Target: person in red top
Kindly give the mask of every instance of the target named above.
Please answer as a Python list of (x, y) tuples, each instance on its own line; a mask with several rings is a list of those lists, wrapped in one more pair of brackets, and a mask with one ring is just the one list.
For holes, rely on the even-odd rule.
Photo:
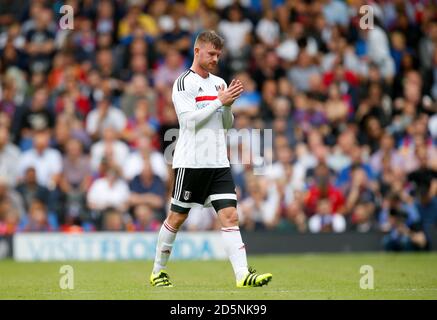
[(304, 202), (304, 207), (305, 211), (308, 216), (312, 216), (316, 212), (317, 206), (318, 201), (323, 198), (327, 198), (330, 202), (331, 207), (333, 212), (340, 213), (340, 214), (344, 213), (345, 199), (343, 194), (340, 189), (336, 188), (330, 181), (329, 173), (329, 169), (327, 165), (321, 162), (315, 169), (315, 180), (313, 185), (309, 189), (306, 195)]

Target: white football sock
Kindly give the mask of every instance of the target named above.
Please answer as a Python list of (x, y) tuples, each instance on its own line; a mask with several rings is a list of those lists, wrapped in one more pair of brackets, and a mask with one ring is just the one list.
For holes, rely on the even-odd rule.
[(165, 220), (160, 230), (157, 243), (155, 259), (153, 269), (153, 273), (157, 273), (164, 269), (165, 269), (168, 260), (170, 256), (171, 252), (176, 236), (178, 230), (170, 226), (167, 222), (167, 220)]
[(237, 281), (241, 280), (245, 275), (248, 271), (247, 262), (246, 252), (244, 243), (242, 241), (240, 230), (238, 226), (232, 227), (226, 227), (221, 229), (221, 232), (224, 243), (225, 250), (228, 255), (230, 261), (234, 270)]

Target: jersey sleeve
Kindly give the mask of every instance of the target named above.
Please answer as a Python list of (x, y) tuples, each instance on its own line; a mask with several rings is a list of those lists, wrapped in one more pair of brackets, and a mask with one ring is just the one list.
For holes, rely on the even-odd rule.
[(196, 93), (191, 82), (187, 81), (184, 81), (184, 85), (182, 88), (178, 80), (176, 80), (173, 86), (172, 95), (172, 100), (175, 107), (176, 112), (178, 116), (185, 112), (191, 111), (195, 111), (196, 109), (195, 101)]

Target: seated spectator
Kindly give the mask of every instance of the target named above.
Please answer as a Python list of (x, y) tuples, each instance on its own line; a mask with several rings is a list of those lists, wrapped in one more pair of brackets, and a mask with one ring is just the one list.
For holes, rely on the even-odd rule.
[(314, 175), (314, 179), (315, 183), (309, 189), (305, 197), (304, 204), (305, 212), (307, 216), (311, 216), (315, 214), (317, 210), (318, 203), (320, 199), (325, 199), (329, 200), (331, 211), (340, 214), (345, 214), (345, 199), (343, 194), (341, 190), (335, 187), (330, 181), (330, 174), (329, 169), (325, 163), (321, 163), (315, 168)]
[(350, 215), (351, 223), (353, 228), (360, 232), (369, 232), (373, 227), (372, 223), (376, 208), (376, 195), (372, 190), (365, 171), (359, 166), (355, 166), (352, 168), (351, 177), (352, 181), (349, 188), (346, 191), (346, 213)]
[(241, 81), (244, 87), (244, 91), (238, 99), (234, 102), (232, 106), (232, 110), (234, 114), (244, 113), (251, 117), (258, 115), (261, 101), (261, 97), (260, 93), (256, 89), (256, 83), (251, 78), (247, 72), (239, 72), (234, 78)]
[(13, 186), (16, 185), (18, 176), (19, 174), (17, 164), (20, 158), (20, 151), (17, 146), (10, 142), (9, 139), (10, 135), (9, 134), (8, 128), (4, 126), (0, 126), (0, 176), (6, 179), (9, 185)]
[(121, 168), (124, 164), (129, 153), (129, 149), (127, 145), (122, 141), (118, 139), (118, 132), (112, 127), (110, 126), (103, 129), (102, 139), (92, 145), (90, 152), (91, 160), (91, 168), (93, 172), (97, 172), (100, 164), (103, 158), (111, 159), (113, 162)]
[(330, 125), (336, 128), (341, 124), (344, 124), (347, 119), (349, 112), (349, 107), (348, 102), (345, 98), (341, 93), (339, 85), (334, 83), (329, 86), (328, 91), (328, 98), (325, 105), (325, 114), (328, 121)]
[(163, 92), (166, 87), (172, 87), (175, 81), (182, 73), (186, 71), (186, 68), (184, 59), (177, 49), (170, 47), (165, 53), (165, 59), (163, 63), (157, 67), (155, 75), (155, 87), (158, 92)]
[(37, 199), (34, 199), (31, 204), (27, 215), (22, 219), (19, 230), (25, 232), (42, 232), (57, 231), (58, 227), (57, 219), (55, 215), (48, 212), (47, 208), (44, 203)]
[(26, 43), (24, 49), (29, 58), (28, 62), (29, 64), (29, 69), (33, 72), (38, 71), (47, 72), (51, 65), (51, 59), (55, 49), (55, 35), (54, 31), (51, 27), (51, 23), (53, 22), (53, 13), (51, 8), (43, 8), (34, 18), (34, 23), (30, 29), (26, 30), (24, 34), (26, 39)]
[(25, 210), (23, 202), (19, 194), (15, 191), (9, 186), (7, 181), (4, 177), (0, 176), (0, 234), (12, 234), (17, 228), (19, 219), (25, 216)]
[(271, 229), (275, 227), (279, 220), (279, 197), (275, 186), (266, 180), (253, 175), (247, 182), (247, 185), (249, 196), (241, 202), (240, 209), (241, 207), (242, 223), (243, 228), (247, 230), (256, 230)]
[(62, 158), (60, 152), (49, 147), (50, 139), (50, 132), (46, 130), (42, 130), (35, 133), (33, 137), (33, 148), (23, 153), (18, 164), (20, 177), (24, 177), (25, 171), (30, 167), (35, 167), (38, 184), (42, 185), (50, 190), (54, 190), (58, 184), (60, 175), (62, 168)]
[(383, 239), (384, 249), (390, 251), (411, 251), (424, 250), (428, 248), (429, 242), (424, 231), (418, 215), (413, 206), (403, 203), (399, 195), (393, 194), (389, 197), (385, 210), (386, 210), (385, 215), (387, 218), (387, 224), (386, 228), (388, 233)]
[(91, 183), (91, 169), (89, 157), (84, 154), (82, 143), (78, 140), (72, 139), (67, 142), (66, 149), (66, 153), (63, 159), (63, 167), (60, 179), (60, 189), (63, 194), (63, 198), (64, 204), (63, 209), (64, 215), (61, 223), (70, 224), (76, 223), (80, 224), (80, 217), (82, 216), (85, 209), (86, 201), (86, 193)]
[(118, 26), (118, 35), (119, 39), (127, 37), (132, 34), (135, 26), (140, 26), (149, 37), (155, 37), (158, 33), (158, 29), (155, 21), (152, 16), (143, 12), (143, 8), (145, 4), (145, 0), (132, 0), (128, 2), (127, 8), (127, 12), (121, 20)]
[(128, 185), (120, 176), (119, 170), (116, 167), (112, 166), (106, 172), (105, 176), (97, 179), (91, 185), (87, 195), (87, 205), (92, 211), (92, 219), (99, 230), (102, 226), (104, 213), (106, 209), (115, 209), (121, 212), (126, 212), (128, 206), (129, 194), (130, 194)]
[(10, 236), (14, 234), (14, 233), (18, 231), (19, 221), (19, 214), (15, 211), (11, 210), (5, 207), (0, 210), (0, 237), (5, 236)]
[(48, 93), (46, 88), (40, 88), (35, 91), (32, 99), (30, 107), (25, 107), (15, 114), (19, 119), (15, 135), (20, 146), (20, 149), (24, 151), (30, 149), (32, 146), (32, 139), (37, 131), (47, 130), (51, 131), (54, 127), (55, 123), (55, 119), (53, 114), (49, 109), (47, 104), (48, 102)]
[(25, 207), (26, 211), (28, 211), (32, 202), (37, 199), (44, 203), (52, 210), (52, 196), (48, 188), (37, 183), (36, 171), (34, 167), (28, 167), (25, 172), (22, 182), (17, 185), (16, 189), (21, 196)]
[(127, 229), (124, 219), (123, 212), (119, 211), (116, 209), (112, 208), (108, 208), (102, 213), (103, 215), (103, 222), (102, 231), (111, 231), (113, 232), (126, 231)]
[(134, 209), (134, 216), (133, 221), (129, 229), (131, 231), (159, 231), (160, 227), (161, 227), (161, 223), (156, 217), (153, 210), (150, 206), (142, 204), (144, 205), (137, 205)]
[(129, 184), (129, 186), (131, 193), (129, 197), (129, 203), (133, 208), (134, 212), (137, 206), (146, 205), (151, 208), (156, 216), (165, 219), (164, 204), (165, 204), (164, 200), (166, 196), (166, 189), (162, 180), (153, 172), (150, 160), (144, 158), (144, 164), (142, 172), (133, 179)]
[(301, 50), (298, 55), (297, 63), (295, 67), (290, 69), (288, 73), (288, 77), (292, 84), (295, 86), (297, 90), (304, 92), (308, 92), (310, 88), (309, 84), (309, 80), (311, 76), (316, 74), (320, 74), (320, 69), (317, 64), (315, 64), (312, 56), (305, 50)]
[(332, 206), (331, 201), (327, 198), (320, 198), (317, 202), (317, 206), (316, 213), (309, 219), (308, 223), (309, 231), (312, 233), (329, 233), (333, 232), (338, 233), (344, 232), (346, 228), (346, 221), (343, 215), (336, 213), (336, 211), (332, 210)]
[(412, 191), (416, 199), (416, 205), (423, 223), (425, 233), (429, 235), (431, 229), (437, 225), (437, 172), (431, 165), (432, 162), (428, 159), (427, 149), (424, 145), (416, 149), (416, 152), (419, 163), (419, 168), (406, 176), (408, 180), (412, 185)]
[(292, 116), (295, 123), (299, 123), (299, 127), (301, 131), (305, 134), (311, 131), (312, 128), (318, 128), (327, 123), (326, 117), (323, 111), (318, 106), (319, 104), (309, 98), (306, 94), (302, 93), (298, 93), (294, 99), (294, 104), (295, 108)]
[(129, 119), (135, 119), (136, 115), (136, 110), (140, 102), (146, 106), (147, 110), (147, 115), (156, 116), (157, 111), (155, 106), (156, 102), (156, 94), (154, 90), (149, 86), (147, 79), (143, 74), (135, 74), (130, 81), (126, 86), (123, 94), (121, 100), (121, 109), (126, 117)]
[(142, 172), (144, 165), (144, 159), (149, 159), (152, 170), (163, 182), (168, 182), (169, 173), (166, 161), (162, 153), (158, 151), (153, 149), (152, 142), (150, 138), (146, 136), (141, 136), (138, 141), (137, 149), (129, 154), (127, 158), (124, 162), (123, 168), (123, 175), (126, 180), (131, 180)]
[(136, 105), (135, 111), (133, 117), (128, 119), (127, 125), (122, 133), (123, 140), (127, 142), (131, 148), (138, 148), (138, 144), (141, 137), (146, 136), (153, 138), (159, 130), (159, 122), (156, 118), (151, 116), (149, 112), (149, 104), (148, 100), (144, 99), (138, 99)]
[(381, 167), (383, 163), (382, 159), (384, 156), (388, 156), (390, 165), (393, 169), (402, 169), (402, 159), (395, 148), (395, 141), (392, 135), (387, 132), (381, 136), (378, 150), (371, 156), (369, 164), (371, 165), (372, 169), (375, 174), (379, 174), (381, 171)]
[(102, 136), (105, 128), (110, 127), (114, 128), (117, 132), (121, 132), (125, 128), (126, 124), (126, 117), (122, 111), (111, 105), (110, 98), (104, 97), (97, 103), (97, 107), (88, 114), (86, 122), (86, 130), (91, 137), (96, 140)]
[(363, 151), (361, 147), (357, 145), (353, 146), (350, 151), (351, 164), (340, 171), (338, 174), (336, 182), (336, 186), (341, 188), (344, 190), (347, 188), (348, 183), (350, 185), (352, 168), (357, 166), (361, 167), (365, 171), (368, 178), (373, 184), (376, 178), (376, 177), (369, 163), (364, 160), (362, 155)]
[(196, 206), (191, 208), (188, 217), (182, 226), (183, 230), (192, 231), (206, 231), (216, 229), (220, 229), (222, 226), (217, 226), (216, 213), (213, 207), (206, 207)]

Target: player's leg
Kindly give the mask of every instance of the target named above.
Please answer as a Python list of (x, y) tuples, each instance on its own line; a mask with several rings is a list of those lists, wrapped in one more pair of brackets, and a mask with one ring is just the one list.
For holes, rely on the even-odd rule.
[(151, 284), (157, 286), (171, 286), (168, 275), (165, 269), (170, 256), (177, 233), (181, 226), (188, 216), (189, 211), (194, 204), (199, 205), (204, 202), (204, 193), (203, 186), (197, 182), (204, 181), (198, 176), (202, 174), (202, 171), (197, 169), (183, 168), (178, 168), (174, 170), (175, 176), (175, 180), (172, 194), (170, 211), (159, 232), (153, 269), (151, 277)]
[(245, 245), (243, 243), (239, 227), (237, 209), (233, 206), (225, 207), (224, 199), (220, 199), (212, 202), (218, 213), (218, 217), (222, 226), (221, 232), (224, 245), (235, 274), (237, 287), (252, 287), (263, 286), (272, 280), (272, 274), (268, 273), (262, 274), (257, 274), (255, 270), (248, 268)]
[(245, 246), (242, 239), (239, 227), (239, 223), (237, 209), (237, 199), (235, 191), (235, 187), (230, 168), (220, 168), (215, 170), (214, 178), (210, 190), (209, 198), (218, 215), (219, 220), (222, 226), (221, 233), (225, 249), (227, 253), (235, 274), (237, 287), (256, 286), (261, 286), (269, 282), (272, 277), (271, 273), (259, 275), (248, 267)]
[(240, 233), (238, 217), (236, 208), (232, 206), (222, 208), (218, 207), (223, 200), (215, 200), (213, 204), (218, 214), (218, 218), (222, 226), (221, 233), (225, 250), (231, 263), (237, 280), (243, 278), (248, 271), (246, 252), (245, 246), (242, 240), (241, 233)]
[(175, 181), (173, 184), (172, 198), (170, 211), (166, 219), (163, 223), (160, 229), (157, 242), (155, 257), (152, 273), (150, 277), (150, 281), (153, 286), (163, 286), (168, 287), (172, 286), (166, 268), (173, 246), (178, 231), (180, 227), (186, 219), (190, 209), (188, 205), (182, 204), (178, 205), (173, 202), (177, 199), (182, 187), (184, 180), (185, 169), (178, 168), (174, 170)]
[(161, 227), (158, 237), (156, 252), (155, 260), (153, 270), (154, 273), (158, 273), (166, 267), (168, 259), (169, 259), (177, 233), (180, 227), (188, 216), (188, 212), (184, 213), (175, 212), (170, 210), (170, 212), (167, 218)]

